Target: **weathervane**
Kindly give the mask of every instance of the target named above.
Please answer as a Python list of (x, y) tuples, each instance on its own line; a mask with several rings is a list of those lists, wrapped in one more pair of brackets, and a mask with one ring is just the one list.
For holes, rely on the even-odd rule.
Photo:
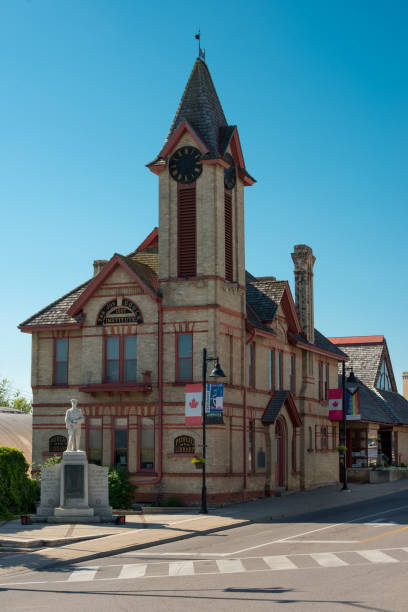
[(201, 36), (200, 32), (200, 28), (194, 38), (198, 40), (198, 57), (204, 61), (205, 61), (205, 49), (201, 49), (200, 40)]

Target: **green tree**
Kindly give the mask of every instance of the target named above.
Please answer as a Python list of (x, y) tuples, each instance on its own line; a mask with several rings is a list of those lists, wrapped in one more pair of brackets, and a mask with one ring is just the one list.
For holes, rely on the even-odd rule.
[(32, 405), (31, 401), (26, 399), (18, 390), (13, 395), (12, 391), (11, 382), (6, 378), (2, 378), (0, 381), (0, 406), (11, 408), (22, 412), (29, 413), (32, 409)]

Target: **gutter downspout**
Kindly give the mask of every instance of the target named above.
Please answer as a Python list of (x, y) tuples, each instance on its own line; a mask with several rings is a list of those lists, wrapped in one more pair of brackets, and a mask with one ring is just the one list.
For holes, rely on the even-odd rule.
[(246, 347), (252, 342), (255, 335), (255, 330), (254, 327), (249, 338), (245, 343), (244, 352), (244, 381), (243, 416), (243, 449), (244, 453), (243, 470), (243, 501), (246, 501), (247, 497), (247, 438), (246, 434), (247, 398), (247, 374), (248, 376), (247, 367), (247, 354)]
[(136, 485), (151, 485), (159, 483), (162, 478), (162, 449), (163, 433), (162, 429), (163, 415), (163, 311), (161, 298), (157, 296), (156, 300), (158, 307), (158, 405), (159, 409), (158, 420), (159, 418), (158, 427), (159, 441), (158, 458), (158, 474), (156, 478), (149, 481), (141, 481), (132, 483)]

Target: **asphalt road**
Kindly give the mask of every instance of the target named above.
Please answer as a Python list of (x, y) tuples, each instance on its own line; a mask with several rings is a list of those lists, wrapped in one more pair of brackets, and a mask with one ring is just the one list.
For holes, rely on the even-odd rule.
[(40, 610), (45, 612), (137, 610), (146, 605), (152, 612), (165, 610), (170, 612), (194, 608), (198, 611), (217, 610), (284, 610), (308, 612), (354, 610), (365, 610), (383, 612), (408, 611), (408, 594), (406, 588), (408, 572), (408, 491), (335, 510), (324, 511), (283, 520), (260, 523), (156, 547), (69, 566), (11, 576), (0, 585), (0, 611)]

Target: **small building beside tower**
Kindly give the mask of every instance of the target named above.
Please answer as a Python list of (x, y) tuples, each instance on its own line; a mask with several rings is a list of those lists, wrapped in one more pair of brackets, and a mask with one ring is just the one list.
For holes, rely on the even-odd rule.
[(19, 329), (32, 334), (33, 462), (42, 463), (47, 455), (63, 452), (66, 439), (64, 416), (72, 398), (76, 398), (86, 418), (81, 437), (91, 463), (126, 466), (137, 489), (136, 500), (148, 502), (176, 497), (188, 504), (198, 503), (201, 495), (201, 474), (190, 460), (202, 452), (201, 426), (185, 424), (185, 386), (201, 382), (203, 348), (218, 358), (225, 373), (222, 422), (207, 426), (207, 488), (209, 501), (221, 503), (338, 482), (338, 424), (328, 421), (328, 389), (338, 385), (338, 364), (348, 356), (314, 328), (313, 270), (315, 258), (309, 245), (294, 246), (295, 301), (287, 281), (255, 276), (245, 270), (244, 221), (244, 190), (256, 182), (246, 168), (237, 126), (228, 124), (206, 64), (200, 57), (195, 63), (163, 147), (148, 167), (159, 179), (159, 224), (133, 252), (94, 262), (94, 276), (22, 323)]

